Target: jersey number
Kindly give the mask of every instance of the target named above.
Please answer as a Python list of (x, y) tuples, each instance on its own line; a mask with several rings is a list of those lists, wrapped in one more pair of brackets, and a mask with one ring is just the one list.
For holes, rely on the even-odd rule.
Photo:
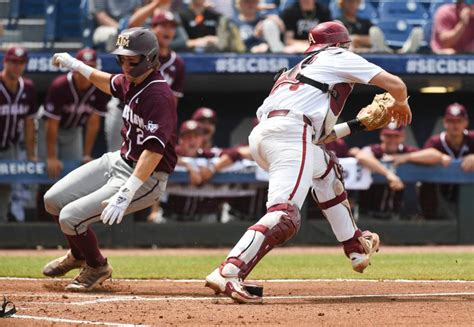
[(144, 142), (143, 137), (144, 139), (144, 134), (142, 130), (139, 128), (137, 128), (136, 131), (137, 137), (136, 139), (137, 145), (142, 145)]

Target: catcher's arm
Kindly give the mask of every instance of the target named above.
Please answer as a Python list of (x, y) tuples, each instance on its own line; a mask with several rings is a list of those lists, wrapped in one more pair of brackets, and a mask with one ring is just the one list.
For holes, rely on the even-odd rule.
[(348, 135), (367, 130), (365, 126), (361, 122), (358, 118), (356, 118), (349, 121), (337, 124), (333, 127), (332, 131), (323, 138), (318, 140), (317, 144), (326, 144), (332, 142), (337, 139), (344, 137)]

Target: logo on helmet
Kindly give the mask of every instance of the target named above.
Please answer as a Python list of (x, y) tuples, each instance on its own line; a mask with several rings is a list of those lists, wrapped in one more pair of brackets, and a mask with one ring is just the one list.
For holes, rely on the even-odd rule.
[(308, 40), (310, 44), (314, 44), (315, 42), (313, 35), (310, 33), (308, 35)]
[(119, 47), (125, 48), (129, 47), (130, 39), (128, 34), (120, 34), (117, 39), (116, 46)]

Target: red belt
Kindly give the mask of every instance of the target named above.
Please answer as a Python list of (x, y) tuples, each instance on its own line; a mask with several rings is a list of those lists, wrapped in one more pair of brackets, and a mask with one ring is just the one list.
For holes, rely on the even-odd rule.
[[(285, 109), (280, 109), (278, 110), (274, 110), (269, 112), (267, 116), (267, 118), (271, 118), (277, 116), (287, 116), (290, 111), (291, 110)], [(305, 115), (303, 115), (303, 120), (307, 125), (312, 126), (312, 123), (310, 119)]]

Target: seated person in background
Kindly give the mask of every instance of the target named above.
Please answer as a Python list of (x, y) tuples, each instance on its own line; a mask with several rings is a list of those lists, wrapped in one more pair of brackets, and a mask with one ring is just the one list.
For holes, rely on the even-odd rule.
[[(157, 16), (161, 13), (171, 12), (171, 0), (152, 0), (135, 11), (128, 20), (128, 28), (137, 27), (143, 27), (148, 28), (156, 26), (153, 22), (153, 18)], [(179, 20), (179, 15), (172, 13), (175, 24), (175, 32), (173, 37), (171, 43), (167, 42), (169, 47), (177, 51), (182, 51), (186, 49), (187, 35)], [(159, 40), (160, 47), (163, 46)]]
[(285, 42), (286, 46), (283, 52), (292, 54), (297, 53), (303, 53), (307, 49), (308, 39), (308, 31), (314, 26), (322, 22), (331, 21), (331, 14), (328, 8), (321, 5), (315, 0), (299, 0), (297, 2), (283, 11), (280, 15), (285, 25), (286, 30), (285, 35)]
[(207, 7), (205, 0), (191, 0), (188, 6), (182, 9), (179, 13), (183, 26), (187, 34), (188, 39), (186, 45), (188, 51), (205, 52), (226, 51), (241, 52), (245, 52), (245, 46), (241, 40), (237, 27), (233, 24), (224, 16)]
[(469, 5), (466, 0), (457, 0), (455, 4), (444, 4), (438, 8), (434, 16), (434, 20), (432, 29), (431, 46), (434, 53), (441, 54), (474, 53), (474, 5), (471, 0)]
[[(438, 135), (432, 136), (425, 144), (425, 149), (435, 149), (442, 153), (451, 157), (451, 159), (462, 159), (461, 169), (466, 172), (470, 172), (474, 171), (474, 131), (468, 131), (469, 120), (466, 108), (461, 104), (457, 103), (453, 103), (446, 108), (443, 122), (445, 130)], [(455, 184), (444, 184), (422, 183), (420, 190), (420, 203), (423, 215), (427, 219), (456, 219), (459, 185)]]
[(283, 51), (284, 45), (281, 39), (281, 34), (285, 29), (284, 24), (277, 15), (272, 15), (264, 16), (259, 13), (258, 8), (259, 0), (236, 0), (236, 6), (238, 13), (233, 21), (239, 29), (241, 38), (245, 45), (247, 52), (258, 53), (263, 53), (267, 52), (278, 53)]
[(107, 52), (112, 51), (115, 47), (115, 42), (119, 31), (127, 27), (126, 21), (133, 12), (142, 5), (143, 0), (91, 0), (89, 6), (90, 13), (95, 17), (97, 27), (96, 28), (93, 35), (93, 43), (97, 46), (103, 46)]
[[(403, 191), (404, 185), (397, 175), (388, 168), (384, 168), (387, 177), (388, 185), (384, 184), (374, 184), (366, 191), (359, 191), (359, 213), (366, 214), (376, 218), (396, 218), (400, 213), (403, 203)], [(381, 160), (387, 160), (386, 155), (393, 155), (399, 153), (415, 152), (417, 148), (402, 143), (405, 141), (405, 133), (403, 128), (397, 128), (396, 124), (392, 123), (380, 131), (380, 137), (381, 143), (368, 145), (361, 150), (355, 157), (363, 164), (374, 158)]]
[[(357, 16), (357, 12), (362, 0), (338, 0), (338, 5), (341, 9), (341, 16), (336, 19), (342, 22), (348, 30), (351, 36), (351, 50), (357, 53), (375, 52), (382, 53), (392, 53), (395, 51), (386, 45), (383, 31), (378, 27), (372, 24), (370, 20), (361, 18)], [(397, 51), (399, 53), (412, 53), (417, 52), (423, 39), (423, 30), (416, 26), (412, 31), (408, 39), (404, 44), (402, 48)]]

